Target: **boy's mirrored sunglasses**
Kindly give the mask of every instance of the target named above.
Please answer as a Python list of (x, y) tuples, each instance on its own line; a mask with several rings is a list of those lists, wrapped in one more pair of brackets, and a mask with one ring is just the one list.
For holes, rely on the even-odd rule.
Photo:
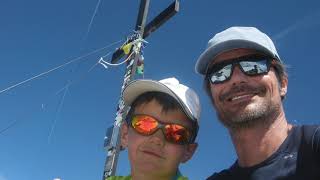
[(242, 57), (239, 59), (234, 60), (230, 60), (220, 63), (214, 64), (214, 66), (207, 71), (207, 76), (212, 84), (215, 84), (222, 83), (230, 79), (234, 70), (234, 66), (238, 65), (241, 71), (245, 74), (249, 76), (255, 76), (265, 74), (269, 72), (271, 64), (273, 58), (268, 57), (264, 56), (250, 56), (248, 57)]
[(166, 140), (171, 143), (183, 145), (192, 143), (193, 139), (193, 135), (192, 131), (185, 127), (179, 124), (169, 123), (161, 123), (155, 118), (151, 116), (142, 114), (137, 114), (132, 117), (131, 122), (129, 122), (130, 126), (138, 133), (146, 136), (154, 134), (158, 129), (161, 129), (163, 133)]

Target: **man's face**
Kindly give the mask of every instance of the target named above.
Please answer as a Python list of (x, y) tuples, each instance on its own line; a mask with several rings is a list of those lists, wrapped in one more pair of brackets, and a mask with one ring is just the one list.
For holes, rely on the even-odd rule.
[[(285, 95), (287, 90), (287, 79), (284, 80), (280, 86), (275, 70), (271, 65), (270, 71), (266, 74), (254, 76), (247, 76), (240, 70), (238, 65), (233, 69), (233, 73), (230, 80), (224, 82), (219, 84), (210, 84), (212, 98), (220, 121), (227, 127), (232, 128), (236, 128), (249, 127), (259, 122), (266, 122), (275, 118), (280, 112), (282, 110), (281, 97)], [(248, 49), (236, 49), (221, 54), (215, 58), (215, 59), (209, 67), (215, 64), (228, 60), (250, 55), (254, 55), (258, 52)]]
[[(121, 139), (122, 141), (122, 145), (128, 147), (129, 156), (132, 172), (136, 172), (152, 174), (158, 176), (173, 175), (169, 173), (175, 173), (180, 163), (185, 162), (191, 158), (196, 148), (197, 144), (181, 145), (173, 144), (166, 141), (163, 132), (159, 129), (153, 134), (149, 136), (144, 136), (139, 134), (131, 127), (124, 125), (122, 128), (122, 134)], [(139, 106), (135, 107), (135, 111), (134, 114), (144, 114), (152, 116), (156, 118), (163, 123), (174, 123), (182, 125), (185, 127), (192, 129), (191, 123), (186, 116), (181, 110), (177, 110), (165, 112), (162, 111), (162, 106), (155, 100), (150, 101), (150, 102), (142, 104)]]

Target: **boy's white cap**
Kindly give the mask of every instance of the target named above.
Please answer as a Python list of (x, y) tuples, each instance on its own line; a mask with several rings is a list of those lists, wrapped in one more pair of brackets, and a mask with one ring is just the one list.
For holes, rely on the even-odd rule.
[(206, 50), (201, 54), (196, 63), (195, 68), (196, 72), (200, 74), (205, 75), (209, 64), (216, 56), (224, 52), (229, 51), (235, 49), (242, 48), (253, 49), (267, 54), (281, 62), (281, 60), (278, 54), (273, 42), (269, 37), (269, 36), (254, 27), (231, 27), (221, 32), (216, 34), (213, 38), (209, 40)]
[(183, 110), (189, 118), (198, 123), (200, 118), (200, 112), (201, 110), (199, 98), (195, 91), (188, 87), (184, 85), (179, 83), (179, 82), (176, 78), (172, 77), (158, 81), (145, 79), (135, 80), (130, 82), (125, 88), (123, 92), (123, 96), (125, 104), (130, 106), (136, 98), (144, 93), (149, 92), (162, 92), (167, 94), (176, 99), (181, 106)]

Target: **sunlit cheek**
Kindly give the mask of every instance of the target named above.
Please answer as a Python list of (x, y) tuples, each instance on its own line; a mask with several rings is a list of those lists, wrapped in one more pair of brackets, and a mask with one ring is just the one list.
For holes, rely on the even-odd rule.
[(263, 103), (258, 101), (254, 103), (252, 103), (246, 106), (246, 109), (249, 110), (255, 110), (261, 107), (262, 104), (263, 106)]
[(211, 97), (214, 103), (214, 105), (216, 105), (220, 102), (218, 102), (219, 99), (217, 94), (215, 90), (214, 92), (212, 88), (211, 90)]
[(131, 131), (128, 132), (128, 148), (131, 148), (128, 150), (132, 149), (130, 150), (135, 151), (138, 147), (141, 144), (146, 140), (144, 140), (146, 137), (139, 134), (133, 131), (132, 130), (133, 129), (130, 129)]
[(184, 146), (179, 145), (175, 145), (171, 144), (167, 146), (166, 151), (167, 157), (168, 155), (167, 159), (170, 159), (170, 163), (176, 165), (180, 163), (182, 159), (185, 152)]
[(280, 97), (280, 89), (277, 83), (278, 82), (273, 82), (270, 86), (269, 84), (267, 91), (269, 91), (269, 94), (267, 95), (272, 96), (270, 97), (274, 99), (275, 97), (277, 100), (277, 97)]

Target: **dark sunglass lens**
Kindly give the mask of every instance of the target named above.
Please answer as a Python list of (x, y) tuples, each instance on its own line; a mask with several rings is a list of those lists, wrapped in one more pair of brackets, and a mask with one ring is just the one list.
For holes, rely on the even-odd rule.
[(180, 125), (172, 124), (170, 125), (166, 125), (165, 128), (165, 136), (168, 141), (177, 144), (186, 144), (190, 142), (191, 133), (184, 127)]
[(268, 60), (266, 59), (262, 59), (264, 60), (254, 61), (243, 61), (239, 62), (240, 65), (244, 72), (248, 75), (253, 75), (262, 74), (268, 72)]
[(213, 84), (225, 81), (226, 80), (230, 77), (232, 69), (232, 64), (228, 64), (230, 65), (227, 65), (222, 68), (211, 73), (210, 78), (210, 80)]

